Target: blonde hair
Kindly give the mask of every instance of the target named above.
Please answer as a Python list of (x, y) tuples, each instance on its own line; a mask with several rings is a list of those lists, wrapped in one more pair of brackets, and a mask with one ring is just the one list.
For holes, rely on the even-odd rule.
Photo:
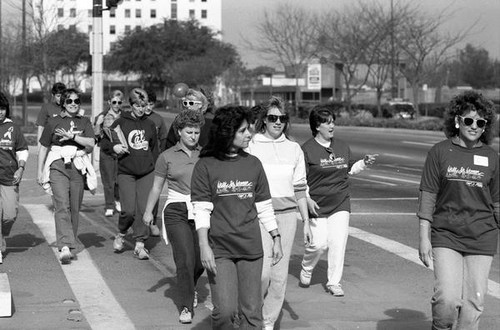
[(193, 89), (189, 89), (184, 98), (187, 99), (195, 101), (199, 101), (203, 103), (202, 104), (201, 110), (204, 112), (206, 112), (208, 108), (209, 103), (207, 97), (201, 92)]
[(109, 93), (109, 100), (111, 100), (116, 97), (121, 98), (119, 99), (123, 100), (124, 94), (122, 91), (118, 90), (113, 90), (113, 91)]

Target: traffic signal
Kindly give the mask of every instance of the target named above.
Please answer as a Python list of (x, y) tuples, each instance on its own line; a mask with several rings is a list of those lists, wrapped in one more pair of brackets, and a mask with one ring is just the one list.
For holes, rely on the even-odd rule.
[(106, 0), (106, 5), (107, 9), (116, 8), (118, 5), (122, 0)]

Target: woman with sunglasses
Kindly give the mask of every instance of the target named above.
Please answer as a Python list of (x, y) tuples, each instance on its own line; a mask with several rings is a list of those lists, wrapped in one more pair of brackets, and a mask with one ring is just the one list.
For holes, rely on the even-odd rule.
[(109, 130), (119, 135), (116, 139), (114, 133), (110, 137), (106, 134), (102, 142), (102, 148), (107, 152), (111, 150), (118, 155), (118, 174), (117, 178), (122, 209), (119, 216), (118, 225), (118, 232), (114, 238), (113, 249), (117, 254), (124, 250), (125, 237), (129, 229), (133, 227), (133, 237), (135, 241), (134, 256), (141, 260), (149, 259), (149, 252), (144, 245), (150, 234), (150, 228), (144, 224), (142, 220), (146, 205), (149, 192), (153, 185), (155, 163), (158, 156), (158, 141), (155, 124), (145, 114), (148, 104), (148, 95), (143, 89), (135, 88), (129, 92), (129, 102), (133, 111), (124, 111), (118, 119), (114, 121)]
[[(326, 289), (329, 293), (337, 297), (345, 296), (340, 282), (342, 277), (350, 216), (350, 195), (349, 176), (359, 173), (369, 165), (373, 164), (377, 155), (365, 155), (364, 159), (356, 161), (352, 159), (351, 150), (347, 143), (334, 137), (335, 115), (329, 108), (323, 105), (317, 105), (310, 111), (309, 124), (313, 137), (301, 145), (304, 152), (307, 174), (307, 183), (309, 187), (308, 208), (312, 219), (304, 225), (305, 241), (305, 248), (300, 275), (300, 284), (304, 287), (309, 287), (313, 271), (323, 253), (328, 250), (327, 260), (328, 264)], [(311, 236), (306, 237), (309, 231)]]
[(498, 153), (488, 145), (492, 140), (492, 129), (495, 118), (493, 103), (475, 91), (468, 91), (453, 98), (447, 111), (444, 126), (447, 139), (434, 145), (428, 153), (421, 179), (418, 216), (420, 224), (419, 256), (424, 265), (430, 267), (433, 263), (434, 271), (434, 293), (431, 300), (433, 321), (431, 329), (478, 329), (480, 317), (484, 308), (484, 299), (487, 292), (488, 277), (493, 257), (497, 250), (500, 221), (499, 164)]
[(279, 98), (273, 96), (264, 104), (258, 113), (255, 128), (256, 133), (249, 144), (247, 151), (258, 158), (262, 162), (269, 184), (270, 190), (283, 250), (283, 259), (277, 264), (271, 267), (273, 239), (261, 225), (264, 258), (262, 275), (263, 307), (263, 329), (274, 329), (274, 324), (279, 316), (285, 295), (288, 274), (289, 262), (297, 225), (297, 206), (300, 213), (300, 218), (307, 223), (309, 222), (306, 197), (306, 173), (303, 153), (299, 144), (288, 139), (287, 134), (289, 127), (289, 118), (285, 110), (283, 101)]
[[(105, 203), (105, 216), (109, 217), (113, 216), (115, 208), (117, 212), (121, 212), (121, 206), (119, 200), (119, 194), (117, 180), (117, 170), (118, 166), (117, 161), (117, 155), (111, 150), (106, 151), (100, 147), (99, 168), (101, 174), (101, 178), (103, 186)], [(94, 131), (98, 145), (101, 146), (100, 142), (105, 134), (111, 134), (109, 129), (115, 120), (119, 118), (122, 112), (123, 94), (120, 90), (114, 90), (109, 94), (108, 104), (109, 108), (96, 116), (95, 120)]]
[(226, 106), (218, 109), (213, 120), (208, 144), (202, 149), (199, 160), (194, 167), (191, 184), (191, 198), (194, 209), (195, 223), (199, 239), (201, 261), (208, 274), (214, 308), (212, 312), (212, 329), (232, 329), (237, 319), (240, 329), (262, 329), (262, 305), (261, 282), (263, 255), (261, 235), (259, 221), (263, 223), (269, 236), (273, 236), (272, 263), (276, 265), (282, 257), (281, 243), (273, 208), (266, 175), (258, 158), (243, 151), (247, 147), (251, 137), (249, 126), (251, 115), (247, 108), (238, 106)]
[(95, 142), (93, 128), (89, 118), (82, 116), (80, 107), (81, 101), (79, 92), (75, 89), (66, 89), (61, 96), (61, 113), (49, 119), (43, 131), (39, 141), (41, 145), (38, 157), (38, 183), (46, 188), (49, 184), (53, 197), (57, 244), (60, 251), (60, 261), (64, 264), (69, 263), (73, 257), (72, 251), (79, 246), (77, 237), (79, 220), (79, 214), (84, 192), (85, 180), (84, 172), (88, 173), (87, 179), (94, 172), (88, 154), (92, 151)]
[[(209, 108), (210, 103), (204, 93), (193, 89), (189, 89), (185, 96), (182, 99), (182, 107), (181, 111), (189, 109), (190, 110), (195, 110), (200, 112), (204, 115), (205, 121), (205, 125), (202, 127), (199, 140), (199, 143), (202, 147), (207, 144), (208, 138), (213, 116)], [(179, 141), (179, 137), (175, 129), (171, 126), (168, 132), (166, 146), (167, 149), (173, 146)]]

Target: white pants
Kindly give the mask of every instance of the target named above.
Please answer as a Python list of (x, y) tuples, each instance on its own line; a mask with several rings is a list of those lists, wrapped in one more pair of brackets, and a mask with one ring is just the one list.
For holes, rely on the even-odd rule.
[(261, 230), (264, 254), (263, 269), (262, 273), (263, 315), (264, 329), (272, 329), (280, 314), (285, 296), (288, 274), (290, 257), (297, 226), (297, 212), (290, 212), (288, 213), (277, 213), (276, 218), (281, 239), (283, 253), (283, 257), (276, 265), (272, 266), (272, 253), (273, 241), (270, 235), (261, 224)]
[(350, 215), (349, 211), (341, 211), (333, 214), (327, 218), (317, 218), (311, 219), (312, 244), (306, 248), (302, 262), (302, 268), (308, 272), (312, 272), (324, 252), (328, 249), (328, 269), (327, 273), (328, 279), (327, 286), (339, 284), (343, 273), (344, 259), (347, 241)]

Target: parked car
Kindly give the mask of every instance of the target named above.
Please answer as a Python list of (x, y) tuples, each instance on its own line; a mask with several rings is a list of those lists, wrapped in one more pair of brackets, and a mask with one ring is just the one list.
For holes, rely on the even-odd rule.
[(415, 108), (413, 104), (409, 102), (396, 100), (398, 101), (393, 100), (383, 105), (384, 118), (385, 117), (397, 118), (404, 119), (415, 119)]

